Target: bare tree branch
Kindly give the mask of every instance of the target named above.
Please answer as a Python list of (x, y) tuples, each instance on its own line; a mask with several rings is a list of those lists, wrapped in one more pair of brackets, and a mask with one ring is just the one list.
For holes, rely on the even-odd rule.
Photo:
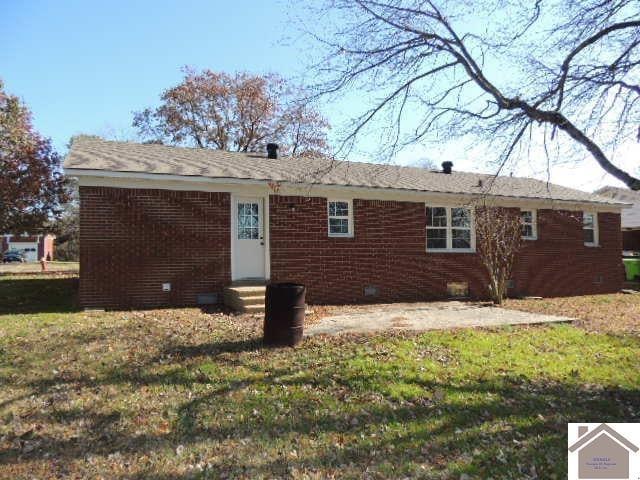
[[(339, 12), (342, 16), (334, 35), (328, 35), (325, 44), (332, 50), (324, 58), (320, 76), (327, 81), (316, 86), (315, 94), (320, 96), (352, 89), (381, 92), (345, 135), (343, 145), (352, 146), (365, 128), (377, 122), (394, 126), (388, 138), (391, 153), (414, 142), (468, 135), (483, 137), (494, 146), (498, 140), (505, 146), (497, 160), (502, 166), (520, 142), (527, 141), (525, 131), (539, 125), (551, 125), (551, 129), (535, 130), (551, 141), (569, 141), (587, 152), (605, 171), (634, 189), (640, 189), (640, 179), (631, 171), (626, 171), (613, 163), (613, 153), (618, 145), (636, 138), (640, 121), (637, 99), (640, 91), (640, 4), (631, 0), (597, 0), (540, 2), (518, 9), (518, 3), (491, 0), (470, 4), (448, 0), (330, 0), (328, 14)], [(484, 12), (490, 17), (487, 32), (480, 32), (459, 21)], [(522, 75), (500, 74), (503, 64), (505, 72), (522, 72)], [(557, 137), (555, 132), (564, 132), (567, 136)]]
[[(632, 21), (619, 23), (611, 25), (603, 29), (594, 35), (584, 40), (567, 55), (561, 67), (561, 74), (557, 88), (558, 92), (557, 109), (560, 109), (563, 100), (564, 92), (564, 87), (572, 60), (580, 53), (604, 37), (615, 31), (631, 28), (636, 28), (640, 27), (640, 20), (636, 21)], [(633, 44), (628, 50), (634, 48)], [(637, 45), (637, 41), (633, 43)]]

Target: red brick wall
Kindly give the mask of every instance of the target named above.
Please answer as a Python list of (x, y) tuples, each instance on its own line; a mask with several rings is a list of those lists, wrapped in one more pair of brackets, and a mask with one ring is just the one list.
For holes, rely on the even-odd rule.
[[(80, 302), (83, 307), (115, 308), (195, 305), (197, 294), (219, 292), (230, 280), (230, 194), (219, 193), (89, 187), (80, 187), (80, 259), (81, 265)], [(162, 292), (162, 285), (167, 281), (173, 285), (170, 293)]]
[(553, 210), (538, 210), (538, 241), (524, 241), (521, 257), (515, 267), (514, 276), (518, 293), (541, 296), (565, 296), (618, 291), (622, 286), (624, 272), (621, 258), (622, 238), (619, 213), (598, 213), (599, 247), (584, 247), (581, 212), (573, 212)]
[(54, 260), (54, 236), (45, 234), (40, 239), (38, 243), (38, 260), (44, 257), (49, 260)]
[(626, 250), (636, 251), (640, 251), (640, 229), (636, 230), (626, 231), (623, 232), (623, 249)]
[(11, 241), (14, 242), (37, 242), (38, 240), (38, 236), (36, 235), (30, 235), (24, 236), (21, 234), (17, 234), (19, 235), (14, 235), (11, 237)]
[(46, 258), (48, 254), (51, 260), (55, 260), (55, 254), (54, 256), (55, 246), (55, 242), (54, 244), (55, 238), (52, 236), (48, 236), (46, 240), (45, 247), (45, 256)]
[[(298, 281), (308, 286), (307, 298), (310, 303), (344, 303), (370, 300), (381, 301), (419, 300), (445, 297), (447, 282), (468, 282), (471, 295), (478, 298), (486, 295), (485, 276), (475, 253), (426, 253), (425, 208), (423, 203), (354, 200), (354, 238), (328, 238), (326, 198), (270, 196), (270, 213), (271, 277), (273, 281)], [(583, 245), (581, 214), (548, 210), (538, 210), (538, 241), (526, 242), (514, 275), (517, 289), (521, 294), (548, 296), (571, 295), (616, 291), (621, 287), (622, 277), (620, 215), (608, 213), (599, 214), (600, 247), (590, 248)], [(378, 287), (379, 295), (375, 298), (364, 297), (364, 288), (369, 285)]]
[(310, 303), (348, 303), (369, 300), (363, 294), (365, 286), (377, 286), (379, 294), (374, 301), (404, 301), (433, 299), (446, 296), (446, 282), (468, 281), (473, 296), (483, 295), (484, 276), (475, 255), (466, 253), (426, 253), (425, 208), (423, 203), (354, 200), (354, 238), (328, 238), (327, 233), (327, 211), (325, 198), (313, 198), (270, 196), (270, 212), (271, 278), (275, 281), (298, 281), (307, 285), (307, 298)]
[[(230, 194), (220, 193), (81, 187), (80, 243), (81, 253), (80, 303), (86, 307), (115, 308), (193, 305), (199, 293), (220, 292), (230, 281)], [(425, 300), (445, 297), (447, 282), (469, 282), (471, 296), (484, 298), (486, 281), (477, 255), (465, 253), (426, 253), (425, 212), (424, 203), (354, 200), (354, 238), (328, 238), (326, 198), (271, 196), (270, 202), (271, 277), (273, 281), (296, 281), (307, 284), (309, 303), (344, 303), (368, 301), (402, 301)], [(581, 214), (561, 211), (538, 210), (538, 241), (526, 242), (514, 273), (517, 292), (530, 295), (553, 296), (617, 291), (621, 286), (622, 279), (620, 215), (610, 213), (599, 213), (600, 247), (590, 248), (583, 245)], [(365, 286), (378, 287), (377, 297), (364, 297)], [(172, 291), (164, 294), (161, 287), (164, 282), (172, 283)]]

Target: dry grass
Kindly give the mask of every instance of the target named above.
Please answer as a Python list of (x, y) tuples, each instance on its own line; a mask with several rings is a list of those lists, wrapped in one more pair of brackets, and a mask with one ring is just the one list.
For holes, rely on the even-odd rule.
[[(42, 272), (41, 264), (38, 262), (33, 263), (0, 263), (0, 275), (27, 274), (41, 274)], [(49, 272), (54, 272), (77, 273), (79, 270), (79, 262), (54, 262), (47, 262)]]
[(25, 278), (0, 278), (0, 469), (0, 478), (152, 478), (156, 479), (227, 478), (386, 478), (474, 479), (533, 478), (558, 479), (566, 477), (566, 423), (572, 421), (640, 421), (640, 340), (636, 337), (595, 334), (570, 326), (470, 329), (420, 334), (387, 334), (310, 338), (296, 348), (266, 349), (261, 346), (261, 317), (186, 309), (90, 313), (76, 310), (72, 300), (74, 278)]
[(579, 327), (591, 332), (625, 333), (640, 334), (640, 294), (623, 294), (592, 295), (571, 297), (551, 298), (539, 300), (508, 300), (503, 307), (507, 308), (521, 310), (529, 312), (566, 316), (578, 319), (574, 324)]

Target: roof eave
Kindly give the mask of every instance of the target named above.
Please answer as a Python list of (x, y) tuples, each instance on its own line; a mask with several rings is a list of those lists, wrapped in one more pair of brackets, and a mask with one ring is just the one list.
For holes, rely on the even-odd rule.
[(266, 185), (270, 183), (301, 188), (303, 187), (349, 189), (356, 189), (366, 191), (409, 192), (420, 194), (429, 194), (453, 196), (474, 199), (484, 197), (488, 199), (507, 199), (523, 201), (538, 201), (562, 204), (599, 206), (619, 209), (631, 207), (633, 205), (616, 202), (603, 202), (573, 199), (571, 200), (546, 197), (518, 196), (514, 195), (502, 195), (493, 193), (476, 193), (423, 190), (400, 188), (353, 185), (322, 183), (294, 182), (287, 180), (269, 178), (257, 179), (230, 177), (213, 177), (193, 175), (179, 175), (167, 173), (154, 173), (78, 168), (70, 166), (65, 166), (64, 171), (67, 176), (74, 177), (98, 177), (118, 179), (141, 179), (165, 181), (178, 181), (233, 185)]

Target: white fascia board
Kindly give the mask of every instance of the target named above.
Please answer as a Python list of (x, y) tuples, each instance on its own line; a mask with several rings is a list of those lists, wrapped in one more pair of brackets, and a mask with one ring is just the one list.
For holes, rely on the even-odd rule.
[[(266, 194), (317, 197), (337, 197), (355, 199), (391, 201), (424, 202), (437, 206), (473, 205), (478, 203), (480, 195), (454, 193), (432, 192), (392, 188), (283, 182), (264, 180), (229, 178), (215, 178), (200, 176), (186, 176), (167, 174), (158, 174), (65, 168), (65, 174), (70, 177), (77, 177), (80, 186), (96, 186), (120, 188), (159, 189), (167, 190), (224, 192), (253, 195), (262, 195)], [(581, 210), (588, 208), (594, 211), (620, 213), (622, 208), (628, 208), (626, 204), (604, 204), (599, 202), (555, 200), (488, 195), (483, 198), (483, 204), (519, 208)], [(275, 190), (271, 185), (277, 185)]]
[(72, 169), (65, 169), (66, 176), (77, 177), (79, 186), (108, 187), (138, 189), (155, 189), (183, 191), (225, 192), (250, 195), (263, 195), (271, 191), (266, 181), (231, 179), (219, 179), (215, 178), (154, 174), (144, 174), (116, 172), (99, 172), (92, 170), (80, 173)]

